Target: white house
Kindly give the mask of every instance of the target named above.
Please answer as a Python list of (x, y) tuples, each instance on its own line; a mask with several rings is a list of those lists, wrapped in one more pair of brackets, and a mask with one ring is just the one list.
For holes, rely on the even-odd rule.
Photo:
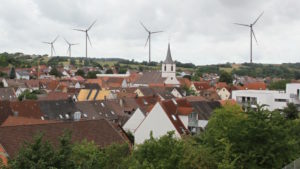
[(227, 88), (224, 87), (216, 90), (222, 101), (223, 100), (228, 100), (230, 97), (230, 93)]
[(283, 91), (263, 90), (234, 90), (236, 91), (232, 91), (232, 99), (236, 100), (238, 104), (240, 104), (244, 106), (248, 106), (249, 105), (255, 108), (256, 104), (263, 105), (263, 104), (267, 105), (265, 108), (271, 111), (272, 111), (276, 109), (281, 109), (285, 108), (290, 99), (289, 94)]
[(139, 108), (137, 108), (130, 118), (127, 121), (123, 126), (122, 128), (126, 131), (130, 131), (130, 132), (134, 133), (138, 126), (139, 126), (146, 116)]
[(16, 79), (21, 80), (19, 79), (25, 80), (29, 80), (30, 78), (30, 74), (26, 71), (17, 71), (16, 74)]
[(181, 134), (182, 135), (190, 132), (188, 131), (179, 117), (176, 113), (176, 105), (172, 104), (172, 100), (171, 103), (168, 99), (168, 101), (164, 101), (156, 103), (155, 105), (149, 113), (136, 129), (134, 133), (135, 137), (135, 142), (136, 144), (140, 144), (144, 142), (146, 140), (150, 138), (150, 132), (154, 138), (158, 138), (166, 134), (170, 131), (174, 131), (175, 132), (174, 136), (177, 138), (181, 138)]

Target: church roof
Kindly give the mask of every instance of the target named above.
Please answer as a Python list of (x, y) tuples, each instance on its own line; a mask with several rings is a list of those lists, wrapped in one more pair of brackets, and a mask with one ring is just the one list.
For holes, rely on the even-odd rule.
[(164, 62), (164, 64), (174, 64), (173, 60), (172, 60), (170, 48), (170, 44), (168, 44), (168, 49), (166, 58)]

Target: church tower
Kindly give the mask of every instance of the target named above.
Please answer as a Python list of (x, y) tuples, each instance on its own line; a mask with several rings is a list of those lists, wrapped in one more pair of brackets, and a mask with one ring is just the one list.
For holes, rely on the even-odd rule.
[(170, 44), (168, 44), (168, 46), (167, 55), (165, 60), (162, 64), (162, 76), (163, 78), (167, 78), (165, 82), (165, 84), (171, 84), (178, 85), (179, 83), (176, 77), (176, 65), (174, 61), (172, 59), (170, 48)]

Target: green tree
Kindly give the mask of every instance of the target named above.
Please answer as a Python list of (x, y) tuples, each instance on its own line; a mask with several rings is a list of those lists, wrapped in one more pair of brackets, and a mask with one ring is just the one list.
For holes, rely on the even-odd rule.
[(110, 69), (107, 69), (105, 73), (108, 74), (113, 74), (113, 70), (109, 68)]
[(54, 76), (57, 77), (61, 77), (62, 76), (61, 72), (58, 71), (56, 67), (53, 67), (49, 73), (49, 74)]
[(270, 83), (270, 85), (268, 87), (269, 90), (285, 90), (286, 88), (286, 84), (291, 82), (289, 81), (291, 80), (282, 80), (278, 81)]
[(299, 117), (299, 112), (296, 105), (293, 103), (289, 103), (288, 102), (287, 107), (284, 108), (283, 111), (285, 115), (286, 118), (291, 120), (298, 119)]
[(219, 81), (222, 82), (226, 82), (227, 84), (231, 84), (233, 80), (232, 75), (229, 73), (225, 71), (222, 71), (220, 77)]
[(290, 135), (291, 129), (289, 126), (289, 122), (277, 111), (272, 112), (262, 109), (256, 110), (250, 110), (247, 112), (243, 112), (240, 107), (225, 106), (224, 108), (216, 110), (213, 116), (210, 120), (207, 126), (204, 134), (201, 138), (202, 142), (207, 148), (212, 149), (218, 162), (218, 166), (224, 168), (281, 168), (296, 157), (299, 153), (298, 144), (294, 141), (294, 137)]
[(91, 79), (96, 79), (97, 78), (97, 74), (100, 74), (100, 72), (96, 71), (89, 71), (86, 77), (86, 78)]
[(15, 79), (16, 78), (16, 74), (15, 69), (13, 66), (10, 71), (10, 77), (9, 75), (10, 79)]
[(26, 99), (27, 100), (37, 100), (38, 98), (37, 99), (37, 94), (41, 93), (39, 92), (41, 91), (34, 91), (30, 92), (28, 89), (26, 90), (18, 96), (18, 100), (21, 101)]
[(82, 69), (78, 69), (75, 74), (75, 75), (83, 77), (85, 77), (85, 73)]
[(32, 143), (30, 142), (25, 142), (25, 143), (19, 151), (16, 157), (13, 159), (9, 161), (9, 167), (7, 168), (16, 169), (25, 169), (29, 168), (40, 169), (51, 168), (55, 168), (55, 163), (56, 161), (55, 156), (55, 152), (52, 146), (48, 141), (44, 141), (43, 138), (43, 134), (39, 134), (37, 135), (36, 135)]

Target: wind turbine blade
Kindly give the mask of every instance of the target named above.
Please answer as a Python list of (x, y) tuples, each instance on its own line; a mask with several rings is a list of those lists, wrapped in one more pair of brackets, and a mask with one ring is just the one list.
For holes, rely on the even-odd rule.
[(87, 33), (87, 38), (91, 46), (92, 46), (92, 45), (89, 35)]
[(47, 44), (52, 44), (49, 42), (41, 42)]
[(79, 43), (73, 43), (75, 44), (70, 44), (71, 46), (74, 45), (79, 45)]
[(144, 28), (147, 32), (150, 32), (141, 21), (140, 23)]
[(90, 30), (97, 21), (96, 19), (90, 26), (87, 30), (88, 32)]
[(151, 32), (152, 34), (164, 32), (165, 31), (154, 31), (156, 32)]
[(236, 25), (249, 27), (251, 25), (237, 23), (232, 23)]
[(148, 42), (150, 38), (150, 35), (148, 35), (145, 45), (146, 48)]
[(252, 33), (257, 45), (258, 45), (258, 42), (255, 35), (254, 31), (252, 29)]
[(53, 43), (57, 40), (59, 36), (58, 36), (51, 42)]
[(71, 29), (77, 31), (85, 32), (85, 30), (79, 29)]
[(66, 43), (70, 45), (70, 43), (64, 38), (62, 39), (64, 39)]
[(255, 25), (256, 23), (261, 17), (264, 13), (263, 11), (259, 16), (253, 23), (252, 25)]

